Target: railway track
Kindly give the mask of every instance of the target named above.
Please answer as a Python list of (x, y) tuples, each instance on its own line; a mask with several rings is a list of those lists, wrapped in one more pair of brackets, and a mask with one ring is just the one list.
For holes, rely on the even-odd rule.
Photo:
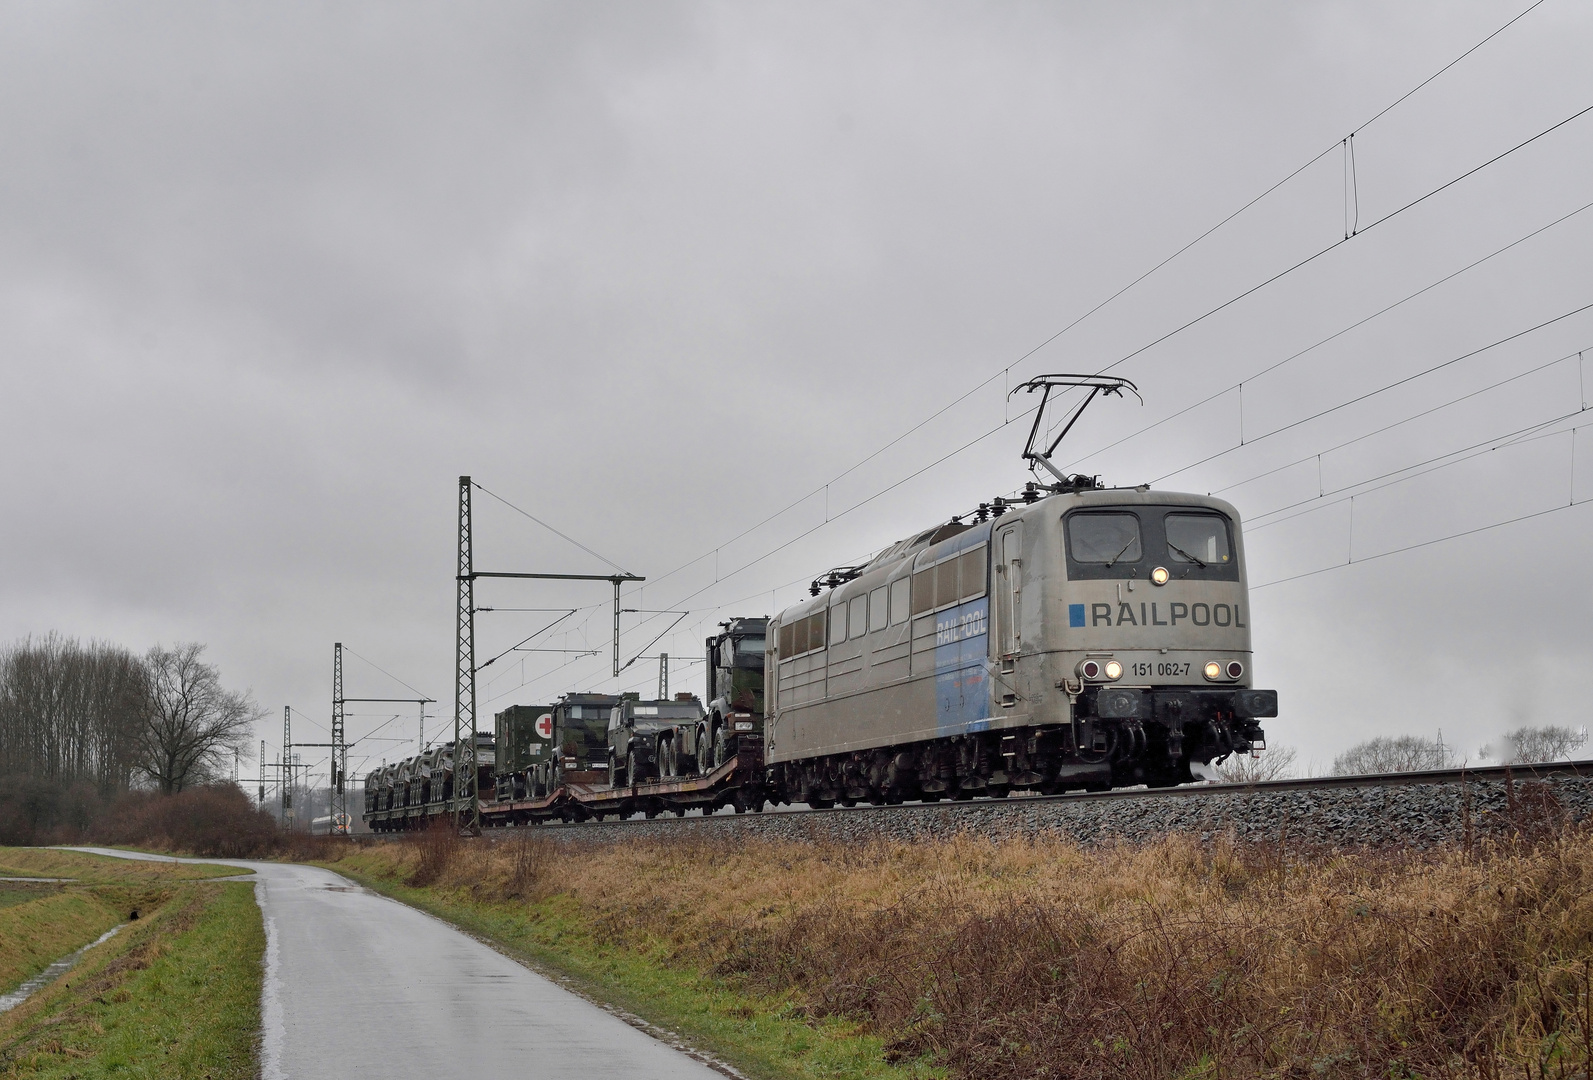
[(1085, 843), (1137, 840), (1171, 832), (1232, 833), (1242, 837), (1290, 836), (1303, 841), (1351, 844), (1413, 844), (1424, 846), (1509, 830), (1528, 816), (1561, 815), (1575, 821), (1593, 817), (1593, 760), (1282, 780), (1248, 784), (1206, 784), (946, 802), (768, 812), (759, 814), (645, 818), (532, 826), (541, 835), (580, 842), (623, 842), (626, 838), (692, 835), (801, 840), (921, 840), (962, 832), (993, 837), (1054, 833)]

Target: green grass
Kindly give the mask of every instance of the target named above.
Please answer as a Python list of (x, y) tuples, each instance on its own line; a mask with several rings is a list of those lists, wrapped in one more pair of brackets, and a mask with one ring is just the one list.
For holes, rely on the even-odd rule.
[(335, 863), (335, 870), (375, 890), (445, 919), (597, 1000), (617, 1006), (675, 1034), (684, 1041), (725, 1061), (756, 1080), (904, 1080), (944, 1075), (923, 1063), (889, 1064), (883, 1041), (847, 1021), (810, 1019), (790, 999), (753, 995), (710, 973), (685, 968), (667, 959), (663, 948), (637, 949), (607, 945), (576, 902), (564, 896), (528, 903), (481, 902), (460, 891), (414, 887), (357, 868), (358, 856)]
[(114, 1078), (248, 1080), (256, 1075), (264, 930), (251, 885), (244, 883), (206, 883), (178, 882), (166, 901), (85, 957), (78, 967), (0, 1020), (0, 1077), (51, 1080)]
[[(50, 884), (32, 885), (8, 882), (0, 882), (0, 909), (31, 902), (45, 896), (53, 895), (61, 891), (59, 886)], [(4, 991), (3, 983), (0, 983), (0, 992)]]
[(23, 894), (23, 902), (0, 905), (0, 993), (12, 991), (23, 981), (43, 970), (51, 963), (87, 944), (120, 922), (124, 913), (112, 907), (107, 899), (85, 889), (52, 889), (45, 892), (35, 886), (6, 891), (12, 895)]
[(162, 862), (123, 859), (83, 852), (44, 848), (0, 847), (0, 876), (73, 878), (84, 884), (135, 882), (171, 882), (248, 874), (249, 870), (214, 864)]

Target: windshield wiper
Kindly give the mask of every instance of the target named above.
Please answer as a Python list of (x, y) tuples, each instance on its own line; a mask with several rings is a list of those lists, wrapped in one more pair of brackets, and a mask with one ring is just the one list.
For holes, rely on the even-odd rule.
[(1114, 556), (1104, 564), (1108, 568), (1112, 567), (1115, 563), (1137, 540), (1137, 536), (1131, 536)]
[(1169, 548), (1175, 553), (1181, 556), (1186, 560), (1196, 563), (1199, 567), (1204, 568), (1208, 567), (1206, 563), (1175, 545), (1169, 541)]

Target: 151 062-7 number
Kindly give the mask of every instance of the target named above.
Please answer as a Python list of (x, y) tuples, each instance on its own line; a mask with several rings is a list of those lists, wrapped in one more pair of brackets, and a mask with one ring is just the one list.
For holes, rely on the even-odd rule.
[(1189, 663), (1167, 662), (1136, 662), (1129, 665), (1129, 673), (1136, 677), (1177, 677), (1188, 676), (1192, 667)]

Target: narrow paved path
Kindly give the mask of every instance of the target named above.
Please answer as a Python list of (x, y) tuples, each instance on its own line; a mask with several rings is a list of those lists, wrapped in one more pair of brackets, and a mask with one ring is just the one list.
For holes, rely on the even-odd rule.
[(258, 874), (256, 892), (268, 931), (263, 1006), (263, 1075), (266, 1080), (316, 1080), (323, 1077), (381, 1076), (384, 1080), (447, 1080), (452, 1077), (527, 1078), (534, 1080), (723, 1080), (721, 1075), (429, 915), (375, 894), (326, 869), (299, 865), (231, 860), (181, 860), (102, 848), (74, 849), (123, 858), (202, 862), (244, 867)]

